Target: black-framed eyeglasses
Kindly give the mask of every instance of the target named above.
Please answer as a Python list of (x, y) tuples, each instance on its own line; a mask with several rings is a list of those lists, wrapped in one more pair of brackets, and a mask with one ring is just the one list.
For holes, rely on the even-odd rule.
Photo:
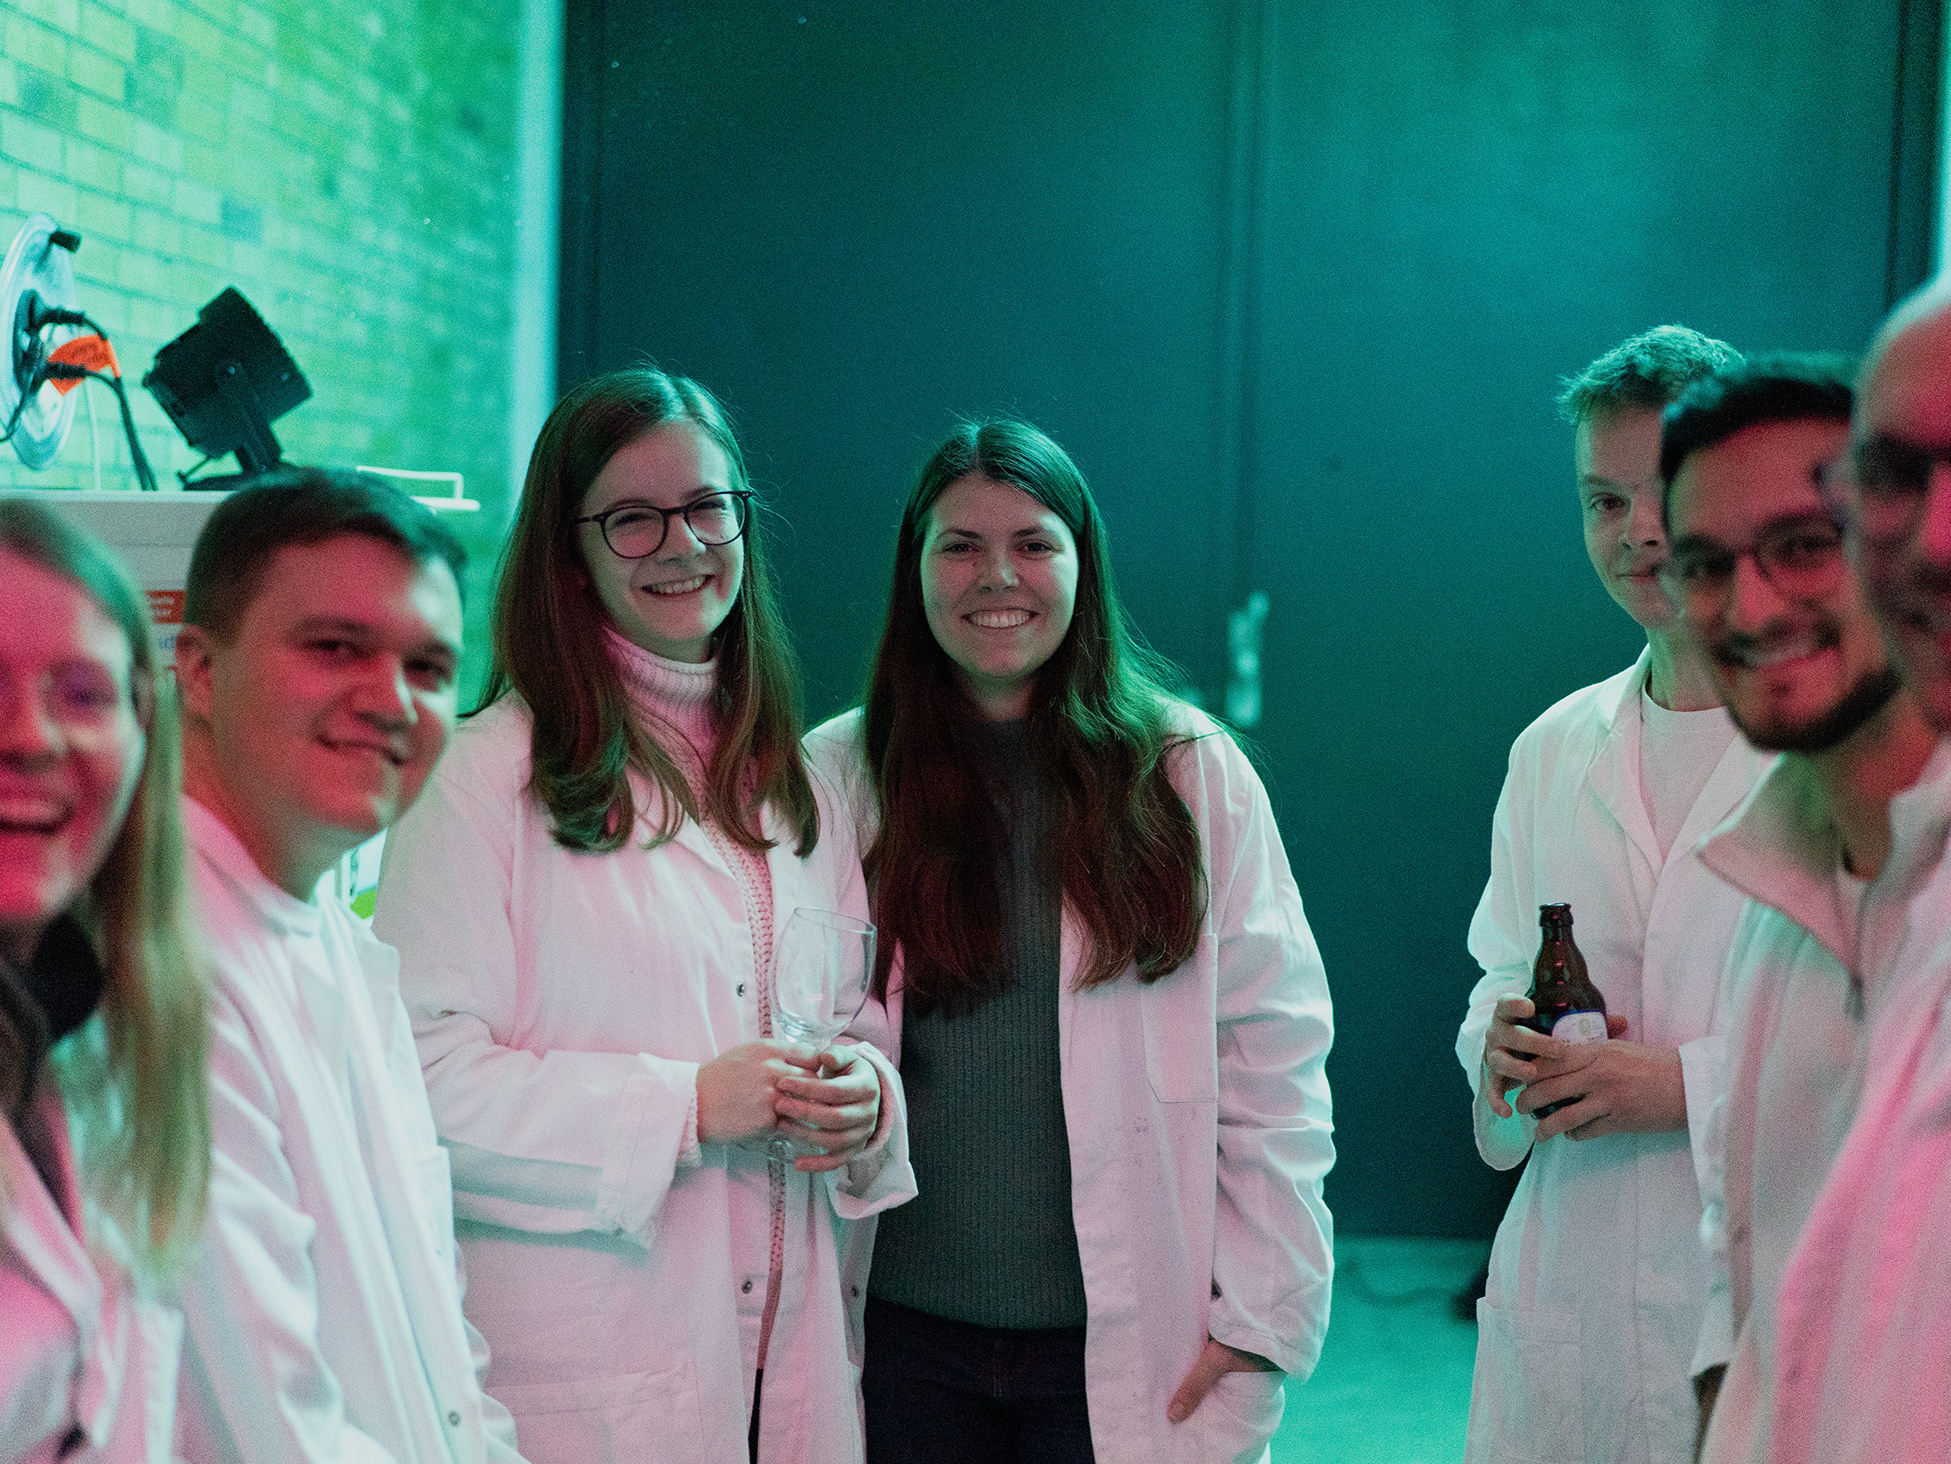
[(1761, 576), (1779, 593), (1793, 599), (1810, 599), (1833, 590), (1846, 572), (1843, 525), (1833, 512), (1793, 515), (1767, 526), (1745, 549), (1732, 549), (1708, 539), (1684, 538), (1675, 544), (1658, 577), (1681, 612), (1694, 615), (1711, 614), (1726, 603), (1740, 559), (1752, 558)]
[(1933, 475), (1940, 468), (1951, 468), (1951, 444), (1927, 446), (1885, 434), (1876, 434), (1856, 441), (1849, 451), (1825, 467), (1821, 480), (1826, 496), (1849, 512), (1862, 539), (1873, 544), (1889, 544), (1907, 537), (1918, 523)]
[(641, 559), (657, 552), (667, 537), (670, 518), (681, 515), (693, 537), (701, 544), (711, 548), (731, 543), (740, 537), (746, 526), (752, 494), (749, 490), (729, 490), (708, 494), (676, 508), (665, 509), (642, 503), (629, 503), (574, 520), (575, 524), (596, 523), (610, 552), (625, 560)]

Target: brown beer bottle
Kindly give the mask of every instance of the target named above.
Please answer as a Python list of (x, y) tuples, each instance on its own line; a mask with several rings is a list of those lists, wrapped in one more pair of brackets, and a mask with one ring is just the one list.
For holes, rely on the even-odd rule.
[[(1570, 904), (1549, 904), (1540, 906), (1541, 947), (1534, 966), (1534, 980), (1528, 995), (1534, 1006), (1534, 1015), (1517, 1023), (1564, 1042), (1577, 1044), (1607, 1041), (1606, 1001), (1591, 980), (1583, 957), (1573, 938)], [(1537, 1109), (1534, 1116), (1541, 1119), (1576, 1099), (1569, 1099)]]

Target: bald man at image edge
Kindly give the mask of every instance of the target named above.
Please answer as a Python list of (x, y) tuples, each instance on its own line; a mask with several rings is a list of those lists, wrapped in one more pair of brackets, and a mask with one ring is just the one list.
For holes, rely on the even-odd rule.
[[(1857, 1114), (1784, 1273), (1780, 1296), (1771, 1456), (1777, 1464), (1913, 1464), (1945, 1459), (1951, 1440), (1951, 1271), (1944, 1254), (1951, 1231), (1951, 905), (1917, 911), (1894, 981), (1869, 1007), (1869, 1071)], [(1951, 731), (1951, 282), (1942, 278), (1896, 310), (1876, 340), (1859, 379), (1851, 451), (1841, 476), (1856, 569), (1899, 672), (1939, 736)]]
[(1703, 1401), (1714, 1410), (1703, 1456), (1717, 1464), (1769, 1461), (1781, 1277), (1856, 1110), (1868, 1060), (1866, 1012), (1882, 1003), (1906, 964), (1905, 934), (1917, 916), (1951, 900), (1951, 868), (1942, 863), (1951, 762), (1901, 686), (1871, 612), (1852, 575), (1829, 481), (1850, 440), (1853, 361), (1838, 356), (1771, 356), (1696, 385), (1666, 414), (1661, 455), (1671, 553), (1665, 581), (1686, 626), (1708, 654), (1731, 715), (1754, 746), (1782, 754), (1738, 813), (1699, 847), (1701, 862), (1749, 898), (1727, 961), (1724, 1004), (1731, 1008), (1725, 1096), (1710, 1115), (1702, 1233), (1716, 1270), (1695, 1359)]

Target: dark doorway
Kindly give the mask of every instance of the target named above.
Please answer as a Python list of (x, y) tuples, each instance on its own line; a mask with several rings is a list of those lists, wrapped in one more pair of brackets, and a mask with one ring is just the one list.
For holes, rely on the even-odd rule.
[(1488, 823), (1511, 737), (1552, 700), (1629, 662), (1638, 635), (1594, 584), (1578, 543), (1567, 431), (1550, 408), (1556, 381), (1629, 332), (1677, 319), (1743, 346), (1859, 349), (1891, 299), (1924, 277), (1932, 243), (1939, 4), (1893, 0), (1632, 0), (1375, 4), (1200, 0), (1080, 8), (1010, 0), (872, 5), (570, 2), (567, 88), (562, 381), (646, 357), (701, 378), (735, 408), (757, 477), (777, 502), (786, 598), (819, 717), (853, 697), (877, 631), (898, 504), (918, 458), (957, 415), (998, 409), (1026, 414), (1069, 446), (1106, 505), (1122, 593), (1146, 634), (1218, 708), (1228, 676), (1226, 616), (1256, 590), (1268, 594), (1263, 720), (1251, 733), (1335, 988), (1340, 1030), (1332, 1063), (1341, 1154), (1329, 1197), (1345, 1229), (1383, 1233), (1485, 1234), (1502, 1201), (1469, 1141), (1467, 1090), (1450, 1048), (1474, 972), (1462, 938), (1487, 870)]

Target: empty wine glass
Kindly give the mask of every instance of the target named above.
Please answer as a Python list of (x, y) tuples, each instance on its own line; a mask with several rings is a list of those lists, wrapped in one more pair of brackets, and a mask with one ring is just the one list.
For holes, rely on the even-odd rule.
[[(775, 948), (772, 995), (773, 1026), (776, 1034), (823, 1052), (848, 1027), (865, 1002), (873, 966), (876, 930), (872, 923), (847, 914), (810, 907), (797, 907), (791, 912)], [(768, 1148), (775, 1158), (788, 1158), (804, 1151), (783, 1135), (774, 1135)]]

